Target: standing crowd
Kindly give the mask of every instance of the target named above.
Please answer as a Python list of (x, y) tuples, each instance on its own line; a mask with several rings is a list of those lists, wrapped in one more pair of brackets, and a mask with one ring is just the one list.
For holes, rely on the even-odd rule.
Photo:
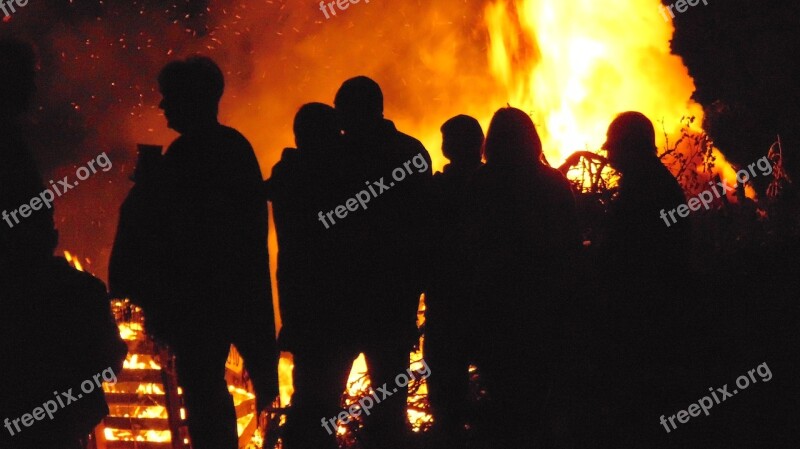
[[(680, 186), (656, 156), (654, 125), (640, 112), (624, 112), (612, 120), (604, 148), (622, 178), (619, 195), (607, 214), (606, 233), (593, 244), (595, 258), (587, 257), (570, 182), (547, 163), (535, 125), (525, 112), (508, 106), (496, 111), (485, 134), (476, 119), (460, 114), (442, 124), (442, 151), (450, 163), (434, 176), (427, 149), (384, 117), (384, 96), (377, 82), (362, 76), (344, 81), (331, 106), (320, 103), (303, 104), (294, 118), (295, 148), (287, 148), (264, 183), (253, 148), (240, 133), (219, 123), (216, 116), (225, 85), (221, 70), (209, 58), (195, 57), (168, 64), (157, 77), (167, 124), (180, 134), (154, 166), (136, 173), (135, 184), (122, 206), (110, 264), (110, 290), (113, 297), (129, 297), (144, 309), (148, 333), (173, 349), (194, 449), (234, 449), (237, 445), (235, 411), (223, 376), (230, 343), (241, 351), (257, 392), (259, 411), (268, 408), (277, 394), (277, 361), (280, 350), (294, 354), (294, 392), (283, 432), (284, 448), (337, 448), (336, 440), (319, 422), (337, 414), (350, 366), (359, 352), (365, 354), (372, 385), (393, 385), (395, 376), (408, 370), (409, 354), (418, 341), (417, 312), (421, 295), (426, 297), (425, 355), (433, 420), (432, 441), (440, 448), (466, 447), (468, 437), (485, 436), (484, 447), (667, 447), (656, 418), (681, 401), (673, 392), (687, 390), (684, 351), (690, 346), (685, 315), (669, 284), (684, 276), (689, 242), (689, 221), (665, 228), (658, 212), (686, 202)], [(91, 276), (75, 272), (53, 254), (57, 239), (50, 210), (42, 210), (13, 230), (0, 226), (0, 342), (0, 418), (19, 415), (45, 397), (107, 367), (119, 367), (125, 353), (109, 315), (104, 286)], [(33, 93), (33, 59), (28, 46), (12, 40), (0, 43), (2, 136), (0, 143), (0, 208), (14, 208), (44, 188), (17, 124)], [(103, 415), (105, 404), (99, 398), (90, 414), (75, 404), (75, 421), (66, 416), (58, 428), (31, 427), (29, 438), (2, 434), (3, 448), (75, 448)], [(407, 448), (406, 395), (394, 394), (372, 410), (358, 436), (363, 448)], [(267, 201), (272, 203), (279, 250), (277, 280), (283, 326), (275, 339), (267, 244)], [(478, 366), (485, 402), (478, 417), (469, 416), (469, 365)], [(350, 200), (366, 189), (378, 189), (360, 209)], [(320, 211), (330, 211), (336, 226), (320, 224)], [(402, 182), (392, 175), (398, 168), (405, 173)]]

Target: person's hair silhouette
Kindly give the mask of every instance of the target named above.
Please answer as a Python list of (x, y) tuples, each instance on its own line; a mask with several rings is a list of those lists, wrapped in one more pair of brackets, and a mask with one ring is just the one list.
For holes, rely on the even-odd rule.
[(641, 113), (633, 111), (629, 111), (620, 114), (612, 121), (607, 132), (607, 139), (603, 146), (608, 153), (610, 163), (617, 169), (624, 172), (625, 170), (635, 166), (640, 160), (656, 158), (657, 149), (655, 143), (655, 131), (651, 121)]
[(335, 109), (328, 105), (321, 103), (309, 103), (302, 106), (296, 114), (293, 125), (296, 147), (302, 151), (307, 150), (314, 150), (324, 148), (337, 140), (341, 135), (336, 113)]
[(336, 110), (340, 115), (345, 133), (359, 134), (379, 124), (383, 119), (384, 98), (381, 88), (375, 81), (365, 76), (359, 76), (347, 80), (342, 84), (335, 97), (334, 103)]
[(499, 109), (493, 117), (488, 130), (484, 151), (487, 164), (496, 165), (517, 165), (532, 162), (540, 163), (542, 159), (542, 143), (535, 126), (530, 117), (519, 109), (509, 107)]
[(214, 61), (206, 57), (195, 56), (182, 61), (172, 61), (163, 68), (158, 77), (159, 88), (163, 98), (159, 105), (164, 111), (169, 127), (180, 133), (190, 132), (198, 127), (203, 127), (216, 123), (219, 103), (224, 90), (224, 78), (221, 70)]
[(476, 165), (480, 163), (481, 159), (481, 153), (484, 141), (484, 133), (479, 123), (475, 118), (465, 115), (458, 115), (448, 120), (442, 125), (441, 130), (443, 137), (442, 149), (444, 156), (456, 165)]

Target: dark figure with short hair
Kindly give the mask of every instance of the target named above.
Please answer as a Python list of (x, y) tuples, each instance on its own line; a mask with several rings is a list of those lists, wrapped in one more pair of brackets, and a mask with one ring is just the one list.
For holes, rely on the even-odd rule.
[(545, 424), (547, 400), (554, 379), (553, 364), (560, 346), (563, 302), (568, 300), (568, 288), (573, 281), (574, 257), (579, 245), (575, 204), (570, 185), (563, 175), (543, 162), (542, 144), (531, 118), (519, 109), (509, 107), (498, 110), (491, 121), (485, 144), (486, 165), (474, 176), (472, 194), (475, 200), (474, 218), (471, 222), (476, 272), (476, 296), (471, 313), (477, 320), (469, 324), (475, 331), (473, 341), (477, 364), (489, 395), (487, 418), (482, 429), (497, 447), (552, 447)]
[[(658, 158), (653, 123), (640, 112), (626, 112), (617, 116), (609, 126), (604, 146), (612, 166), (621, 173), (618, 199), (610, 206), (606, 228), (606, 238), (601, 244), (600, 260), (602, 292), (608, 297), (604, 322), (608, 324), (608, 353), (601, 357), (606, 376), (600, 380), (607, 395), (606, 403), (612, 414), (613, 423), (608, 426), (607, 442), (615, 447), (666, 447), (666, 431), (655, 425), (658, 417), (667, 411), (677, 409), (691, 398), (685, 397), (686, 383), (693, 378), (682, 360), (690, 350), (685, 341), (691, 304), (690, 295), (676, 291), (675, 286), (689, 280), (688, 262), (691, 240), (690, 220), (684, 218), (668, 225), (660, 218), (660, 210), (672, 210), (686, 201), (681, 186)], [(681, 429), (679, 438), (687, 436), (692, 430)]]
[(434, 417), (434, 432), (437, 446), (444, 448), (464, 447), (466, 415), (469, 381), (468, 369), (470, 353), (468, 343), (471, 330), (464, 324), (475, 321), (469, 315), (475, 272), (469, 256), (470, 249), (467, 243), (466, 224), (471, 218), (471, 197), (468, 188), (475, 174), (483, 165), (481, 161), (484, 138), (483, 130), (477, 120), (470, 116), (458, 115), (445, 122), (441, 128), (443, 140), (442, 149), (444, 156), (451, 161), (441, 172), (434, 175), (435, 206), (434, 263), (429, 290), (426, 294), (425, 357), (431, 369), (431, 375), (427, 380), (430, 401)]
[(242, 355), (255, 386), (259, 411), (271, 404), (277, 393), (277, 352), (275, 344), (267, 243), (268, 219), (260, 169), (251, 145), (238, 131), (220, 124), (217, 119), (218, 105), (224, 89), (223, 73), (212, 60), (203, 56), (168, 63), (157, 77), (163, 99), (159, 106), (163, 110), (169, 127), (181, 134), (170, 146), (152, 173), (137, 182), (122, 207), (120, 225), (110, 267), (113, 292), (129, 296), (143, 308), (149, 333), (169, 345), (175, 354), (178, 377), (183, 389), (192, 444), (195, 449), (234, 449), (238, 440), (234, 406), (224, 378), (225, 364), (231, 344), (236, 345)]
[[(395, 377), (409, 367), (409, 354), (419, 337), (416, 318), (420, 295), (424, 291), (429, 259), (426, 255), (430, 237), (431, 165), (429, 153), (419, 141), (398, 131), (393, 123), (383, 117), (383, 94), (378, 84), (370, 78), (360, 76), (345, 81), (335, 96), (335, 106), (343, 125), (345, 144), (342, 165), (346, 171), (343, 187), (348, 194), (336, 203), (342, 203), (350, 196), (372, 191), (366, 208), (349, 213), (328, 230), (335, 233), (337, 252), (349, 268), (340, 277), (341, 295), (348, 300), (341, 307), (353, 311), (349, 322), (342, 324), (346, 328), (352, 325), (354, 332), (348, 335), (356, 344), (348, 358), (351, 362), (361, 351), (365, 354), (373, 386), (395, 385)], [(398, 388), (398, 393), (382, 401), (365, 420), (365, 427), (361, 438), (366, 446), (392, 449), (404, 447), (407, 418), (405, 388)]]
[[(0, 223), (0, 356), (0, 418), (0, 447), (20, 449), (79, 449), (88, 435), (109, 412), (102, 389), (92, 377), (109, 369), (111, 374), (120, 372), (127, 349), (112, 318), (104, 284), (88, 274), (79, 272), (68, 265), (64, 259), (52, 257), (58, 238), (53, 225), (53, 210), (39, 201), (39, 209), (28, 208), (27, 214), (18, 213), (23, 204), (29, 205), (45, 190), (39, 171), (22, 139), (21, 118), (30, 105), (34, 93), (35, 57), (30, 44), (4, 38), (0, 44), (0, 136), (0, 209), (10, 218)], [(62, 393), (84, 396), (73, 404)], [(94, 384), (78, 393), (79, 387), (87, 380)], [(62, 409), (57, 399), (70, 405)], [(45, 416), (43, 406), (51, 413)]]
[(661, 217), (661, 211), (669, 212), (686, 201), (682, 188), (656, 155), (655, 132), (651, 121), (639, 112), (626, 112), (621, 114), (610, 124), (603, 149), (607, 150), (610, 164), (621, 173), (619, 197), (613, 204), (608, 225), (607, 246), (610, 265), (619, 277), (629, 279), (642, 279), (642, 283), (659, 282), (671, 273), (684, 267), (691, 240), (691, 228), (689, 219), (665, 222)]
[(338, 258), (334, 247), (336, 228), (328, 229), (318, 221), (318, 213), (339, 202), (350, 193), (338, 187), (341, 183), (342, 136), (334, 107), (319, 103), (310, 103), (301, 107), (294, 119), (294, 132), (297, 149), (284, 149), (281, 159), (273, 168), (268, 184), (268, 197), (272, 203), (279, 248), (277, 274), (282, 323), (279, 340), (281, 350), (291, 351), (294, 359), (293, 380), (294, 391), (283, 434), (284, 447), (289, 448), (337, 449), (335, 424), (321, 425), (320, 418), (328, 419), (340, 413), (339, 405), (352, 361), (352, 344), (339, 337), (351, 311), (345, 305), (348, 298), (341, 296), (340, 277), (342, 270), (347, 270), (347, 264)]
[(278, 289), (280, 296), (282, 323), (282, 342), (294, 347), (300, 344), (293, 339), (307, 340), (299, 334), (316, 333), (315, 326), (307, 326), (308, 320), (320, 318), (337, 324), (332, 316), (321, 312), (319, 308), (327, 303), (317, 304), (319, 291), (308, 296), (314, 285), (324, 286), (328, 283), (323, 280), (331, 270), (329, 255), (324, 250), (329, 246), (325, 227), (318, 221), (318, 211), (329, 204), (321, 199), (333, 196), (331, 192), (337, 180), (336, 161), (341, 157), (342, 138), (334, 107), (319, 103), (312, 103), (302, 106), (296, 115), (293, 126), (297, 148), (284, 148), (281, 159), (273, 168), (271, 178), (266, 182), (269, 199), (272, 203), (279, 248), (277, 273)]

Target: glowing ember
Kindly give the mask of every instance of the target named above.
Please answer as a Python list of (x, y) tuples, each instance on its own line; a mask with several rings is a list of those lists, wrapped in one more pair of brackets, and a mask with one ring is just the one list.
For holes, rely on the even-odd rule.
[(124, 362), (123, 367), (124, 369), (139, 370), (158, 370), (162, 368), (151, 356), (139, 354), (135, 354), (129, 355)]
[(83, 267), (81, 263), (78, 258), (73, 256), (70, 252), (65, 250), (64, 252), (64, 256), (67, 262), (75, 268), (80, 271), (84, 271)]
[(294, 366), (293, 363), (293, 359), (290, 353), (282, 353), (279, 362), (278, 372), (279, 376), (280, 405), (283, 407), (287, 407), (290, 403), (292, 395), (294, 391), (292, 381), (292, 374)]
[(167, 430), (163, 431), (151, 430), (127, 430), (108, 428), (104, 428), (104, 435), (107, 441), (126, 441), (149, 442), (171, 442), (171, 433)]
[(119, 323), (120, 335), (123, 340), (133, 341), (137, 340), (138, 336), (142, 334), (144, 330), (143, 326), (139, 323)]

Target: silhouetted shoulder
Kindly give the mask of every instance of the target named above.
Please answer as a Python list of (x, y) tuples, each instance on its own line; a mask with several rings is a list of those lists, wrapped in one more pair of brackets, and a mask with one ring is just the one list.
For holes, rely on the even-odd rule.
[(253, 148), (247, 138), (237, 130), (229, 127), (220, 125), (215, 130), (209, 141), (202, 141), (197, 143), (206, 147), (211, 156), (204, 162), (216, 165), (215, 167), (206, 167), (217, 171), (215, 178), (224, 178), (223, 182), (236, 184), (241, 183), (262, 183), (262, 177), (259, 165)]
[(285, 148), (282, 153), (281, 158), (273, 167), (271, 177), (271, 179), (278, 177), (284, 176), (293, 172), (298, 169), (301, 161), (301, 155), (299, 150), (294, 148)]
[(270, 178), (267, 182), (269, 186), (268, 189), (268, 197), (272, 200), (280, 199), (284, 195), (290, 192), (293, 187), (292, 180), (296, 179), (299, 175), (301, 160), (301, 155), (300, 151), (294, 148), (285, 148), (282, 153), (281, 159), (273, 166)]
[(64, 288), (71, 291), (83, 291), (90, 292), (99, 296), (106, 295), (106, 287), (104, 283), (95, 277), (85, 272), (77, 270), (69, 266), (67, 262), (61, 258), (56, 258), (54, 264), (55, 272), (55, 277)]
[(421, 153), (429, 163), (431, 161), (429, 153), (424, 146), (418, 139), (397, 130), (393, 122), (386, 120), (387, 125), (394, 131), (396, 146), (397, 148), (402, 150), (405, 154), (401, 156), (409, 158)]
[(81, 330), (87, 335), (100, 336), (105, 328), (100, 324), (108, 324), (111, 319), (109, 300), (106, 286), (103, 282), (91, 275), (73, 268), (63, 258), (54, 258), (48, 274), (54, 285), (59, 288), (55, 292), (56, 298), (41, 298), (46, 301), (58, 301), (49, 305), (49, 307), (59, 311), (59, 315), (63, 317), (71, 317), (70, 321), (80, 328), (80, 323), (87, 323), (97, 327)]
[(481, 185), (485, 183), (490, 176), (491, 171), (491, 167), (487, 167), (487, 165), (483, 165), (476, 170), (475, 171), (472, 177), (470, 184), (472, 190), (478, 190)]
[(224, 136), (229, 139), (237, 141), (241, 143), (245, 143), (249, 145), (249, 142), (243, 134), (237, 130), (233, 128), (223, 125), (219, 125), (219, 132)]
[(572, 190), (572, 186), (568, 179), (559, 171), (552, 167), (546, 166), (542, 166), (541, 169), (543, 176), (552, 187), (563, 192), (565, 196), (568, 195), (574, 201), (574, 196)]
[(246, 149), (252, 152), (253, 150), (252, 146), (247, 138), (237, 130), (233, 128), (222, 125), (220, 125), (217, 132), (223, 140), (232, 144), (231, 147), (221, 149), (222, 151), (229, 152), (233, 150), (242, 150)]
[(570, 189), (572, 188), (568, 180), (561, 172), (554, 168), (546, 165), (540, 165), (540, 174), (543, 178), (556, 185)]
[(413, 137), (399, 131), (397, 132), (399, 141), (405, 145), (409, 148), (414, 148), (427, 153), (427, 151), (422, 143), (417, 139)]

